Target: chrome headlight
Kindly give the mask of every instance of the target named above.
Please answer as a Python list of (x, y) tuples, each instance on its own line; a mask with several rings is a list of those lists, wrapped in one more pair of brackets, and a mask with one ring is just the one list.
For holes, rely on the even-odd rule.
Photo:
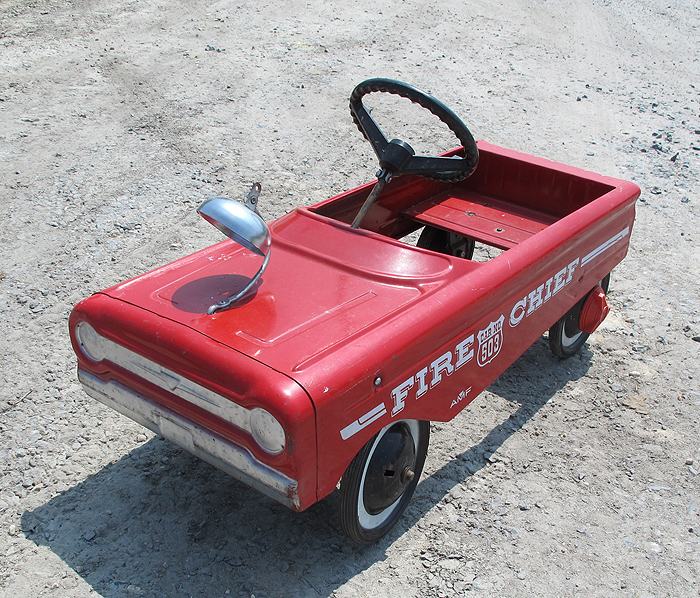
[(267, 452), (273, 455), (277, 455), (283, 451), (286, 443), (285, 433), (283, 427), (274, 416), (267, 411), (261, 408), (254, 408), (250, 415), (250, 428), (253, 436), (257, 443)]
[(76, 325), (75, 332), (75, 336), (82, 351), (85, 356), (92, 361), (99, 362), (105, 358), (105, 345), (104, 340), (95, 330), (91, 325), (83, 321)]

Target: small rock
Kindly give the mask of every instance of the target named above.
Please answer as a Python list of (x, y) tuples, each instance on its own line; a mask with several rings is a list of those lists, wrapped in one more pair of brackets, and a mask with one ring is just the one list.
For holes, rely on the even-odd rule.
[(478, 590), (487, 590), (491, 588), (491, 583), (484, 579), (479, 577), (478, 577), (473, 580), (472, 584), (472, 588)]
[(685, 465), (693, 465), (694, 463), (694, 459), (690, 458), (689, 458), (685, 460)]
[(650, 413), (645, 401), (647, 397), (638, 395), (634, 395), (625, 399), (622, 403), (625, 406), (635, 410), (638, 414), (646, 415)]
[(441, 569), (449, 571), (456, 571), (462, 567), (462, 562), (457, 558), (446, 558), (439, 561), (438, 565)]
[(517, 577), (519, 580), (523, 580), (526, 579), (526, 576), (524, 572), (520, 571), (517, 573)]
[(204, 530), (200, 528), (200, 530), (195, 533), (194, 533), (192, 537), (195, 542), (199, 542), (203, 540), (205, 538), (206, 534)]
[(87, 531), (82, 537), (85, 541), (89, 542), (93, 540), (96, 536), (96, 533), (93, 531)]
[(36, 519), (33, 514), (29, 514), (22, 517), (22, 521), (20, 525), (20, 529), (24, 532), (34, 532), (38, 523)]

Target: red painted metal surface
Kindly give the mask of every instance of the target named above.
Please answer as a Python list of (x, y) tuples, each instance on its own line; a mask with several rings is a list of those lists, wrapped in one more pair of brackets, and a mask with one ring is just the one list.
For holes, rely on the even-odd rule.
[(482, 242), (504, 250), (515, 246), (554, 222), (555, 218), (536, 211), (514, 206), (508, 202), (479, 194), (467, 189), (459, 189), (444, 192), (405, 211), (406, 215), (423, 224), (451, 230), (463, 236), (481, 240)]
[(604, 320), (610, 311), (605, 292), (602, 287), (598, 286), (589, 293), (589, 294), (581, 309), (579, 320), (579, 329), (588, 334), (592, 334)]
[[(208, 317), (206, 307), (241, 289), (260, 265), (258, 257), (229, 240), (97, 294), (78, 305), (71, 316), (71, 332), (81, 370), (124, 384), (239, 445), (298, 484), (298, 509), (303, 509), (332, 491), (355, 454), (377, 431), (395, 419), (450, 420), (492, 382), (539, 337), (622, 260), (627, 251), (639, 188), (633, 184), (480, 143), (480, 164), (472, 177), (454, 185), (406, 176), (389, 183), (359, 230), (348, 225), (371, 189), (369, 184), (308, 208), (300, 208), (271, 223), (272, 257), (257, 289), (232, 308)], [(105, 337), (247, 408), (262, 407), (274, 415), (285, 429), (287, 446), (280, 455), (267, 455), (248, 434), (106, 360), (96, 364), (82, 355), (73, 330), (79, 321), (88, 321)], [(484, 264), (408, 246), (396, 239), (428, 223), (507, 250)]]

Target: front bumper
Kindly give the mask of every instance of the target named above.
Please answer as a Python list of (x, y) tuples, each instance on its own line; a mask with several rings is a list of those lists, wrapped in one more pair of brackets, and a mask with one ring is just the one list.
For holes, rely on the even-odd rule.
[(300, 506), (298, 491), (298, 482), (259, 461), (246, 449), (236, 445), (219, 435), (203, 428), (151, 400), (147, 397), (115, 381), (105, 382), (79, 368), (78, 377), (88, 395), (132, 419), (235, 478), (292, 509), (298, 510)]

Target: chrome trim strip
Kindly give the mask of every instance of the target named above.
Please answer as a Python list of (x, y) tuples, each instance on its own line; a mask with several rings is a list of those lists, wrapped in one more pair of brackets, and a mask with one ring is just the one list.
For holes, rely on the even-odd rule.
[(299, 509), (298, 482), (256, 459), (249, 451), (232, 443), (225, 438), (203, 428), (138, 393), (115, 381), (105, 382), (83, 370), (78, 369), (78, 377), (88, 395), (130, 418), (176, 444), (228, 474), (273, 499), (293, 509)]
[(156, 385), (164, 390), (173, 394), (231, 423), (246, 432), (252, 434), (250, 422), (251, 410), (241, 406), (219, 394), (212, 391), (106, 338), (101, 336), (100, 340), (102, 345), (103, 358)]

